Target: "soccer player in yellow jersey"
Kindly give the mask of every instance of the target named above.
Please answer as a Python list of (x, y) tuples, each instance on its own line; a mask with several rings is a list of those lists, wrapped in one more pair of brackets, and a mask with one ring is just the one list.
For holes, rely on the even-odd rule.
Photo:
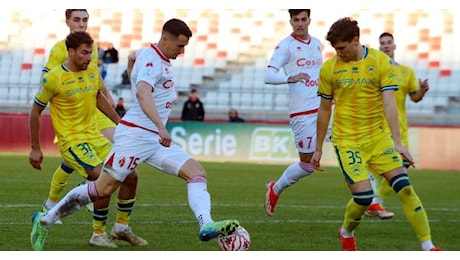
[[(408, 125), (406, 111), (406, 97), (409, 96), (411, 101), (416, 103), (422, 100), (429, 89), (429, 84), (427, 79), (417, 81), (414, 71), (410, 67), (400, 64), (395, 61), (394, 54), (396, 47), (393, 35), (387, 32), (383, 32), (379, 37), (379, 45), (380, 50), (387, 54), (393, 61), (397, 76), (399, 90), (395, 92), (395, 96), (398, 114), (401, 140), (402, 144), (407, 148), (409, 147), (408, 136)], [(373, 184), (374, 196), (373, 201), (369, 208), (366, 210), (365, 215), (370, 217), (377, 216), (383, 219), (392, 217), (394, 213), (387, 210), (382, 206), (384, 199), (391, 191), (389, 184), (383, 177), (374, 178), (370, 175), (372, 186)], [(406, 160), (403, 160), (406, 168), (410, 167)]]
[[(43, 210), (46, 211), (53, 207), (57, 202), (74, 169), (63, 162), (54, 172), (49, 191), (48, 198), (44, 203)], [(93, 215), (93, 223), (94, 235), (89, 243), (96, 246), (113, 247), (117, 246), (105, 236), (105, 226), (108, 215), (108, 207), (94, 209)], [(129, 223), (129, 217), (132, 211), (135, 199), (135, 195), (136, 189), (127, 188), (126, 186), (122, 186), (118, 197), (117, 204), (118, 210), (116, 218), (116, 223), (126, 225)], [(71, 32), (87, 30), (89, 15), (86, 9), (68, 9), (65, 11), (66, 23)], [(56, 43), (52, 49), (47, 63), (44, 67), (42, 76), (54, 68), (62, 65), (68, 57), (68, 53), (65, 40)], [(113, 136), (115, 124), (100, 111), (97, 109), (95, 115), (95, 124), (101, 133), (111, 141), (113, 141)], [(142, 245), (147, 242), (128, 230), (126, 234), (120, 237), (124, 238), (133, 245)], [(97, 67), (98, 63), (97, 44), (93, 43), (91, 56), (91, 65)], [(102, 79), (100, 79), (101, 87), (101, 91), (113, 107), (113, 100)], [(94, 176), (87, 175), (85, 171), (80, 171), (81, 176), (88, 180), (96, 180), (98, 175)], [(122, 199), (122, 194), (129, 194), (130, 199)], [(138, 183), (137, 179), (132, 182)], [(137, 174), (132, 176), (137, 178)], [(116, 238), (121, 236), (114, 236)]]
[[(53, 175), (47, 200), (45, 200), (43, 207), (45, 211), (53, 207), (57, 202), (64, 188), (67, 184), (73, 170), (69, 167), (62, 163), (55, 171)], [(89, 15), (86, 9), (66, 9), (65, 14), (65, 20), (70, 32), (77, 31), (86, 31), (88, 25)], [(48, 60), (42, 71), (42, 76), (53, 68), (62, 64), (67, 59), (67, 49), (65, 45), (65, 40), (61, 40), (55, 44), (51, 50)], [(98, 110), (96, 114), (98, 129), (111, 141), (113, 141), (113, 136), (115, 124), (102, 113)], [(91, 63), (98, 64), (97, 44), (95, 43), (93, 48), (92, 59)], [(102, 82), (102, 93), (108, 98), (111, 103), (114, 102), (110, 93), (107, 89), (103, 81)], [(55, 137), (55, 141), (57, 144), (57, 137)]]
[[(403, 158), (407, 160), (410, 165), (414, 165), (413, 158), (401, 142), (394, 93), (399, 88), (392, 60), (381, 51), (360, 45), (360, 31), (357, 21), (350, 18), (341, 18), (333, 24), (327, 34), (327, 39), (335, 50), (337, 54), (326, 61), (321, 67), (318, 91), (321, 100), (317, 123), (317, 145), (311, 161), (316, 170), (322, 171), (320, 163), (323, 145), (331, 116), (331, 106), (334, 99), (335, 104), (332, 129), (332, 141), (342, 174), (352, 194), (345, 211), (343, 223), (338, 233), (341, 244), (343, 250), (357, 250), (354, 232), (362, 220), (365, 211), (372, 202), (373, 192), (368, 173), (370, 171), (376, 175), (382, 175), (388, 180), (401, 201), (405, 215), (415, 232), (423, 250), (441, 250), (435, 247), (431, 239), (431, 233), (428, 218), (425, 210), (410, 181), (402, 162)], [(384, 128), (386, 117), (391, 133)]]

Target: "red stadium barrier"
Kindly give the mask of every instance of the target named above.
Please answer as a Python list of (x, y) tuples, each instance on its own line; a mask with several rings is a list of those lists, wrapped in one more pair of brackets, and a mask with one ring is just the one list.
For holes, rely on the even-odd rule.
[[(409, 130), (409, 136), (410, 150), (416, 162), (416, 168), (421, 169), (444, 170), (460, 170), (460, 164), (458, 164), (458, 154), (460, 154), (460, 127), (412, 126)], [(0, 136), (0, 153), (21, 153), (28, 154), (30, 151), (30, 140), (28, 124), (28, 114), (20, 114), (0, 113), (0, 130), (2, 134)], [(45, 155), (59, 155), (57, 145), (53, 143), (54, 133), (50, 117), (49, 115), (42, 115), (41, 126), (41, 147)], [(286, 125), (286, 122), (274, 122), (252, 121), (248, 120), (246, 124), (257, 123), (272, 125), (281, 124)], [(215, 120), (206, 122), (227, 124), (225, 120)], [(181, 121), (176, 119), (170, 121), (175, 122)]]
[[(0, 113), (0, 132), (2, 133), (0, 136), (0, 153), (26, 153), (30, 152), (30, 143), (28, 114), (18, 114)], [(46, 154), (59, 154), (56, 144), (53, 143), (54, 135), (54, 130), (52, 126), (51, 120), (49, 115), (42, 115), (41, 120), (41, 134), (40, 138), (42, 151)]]

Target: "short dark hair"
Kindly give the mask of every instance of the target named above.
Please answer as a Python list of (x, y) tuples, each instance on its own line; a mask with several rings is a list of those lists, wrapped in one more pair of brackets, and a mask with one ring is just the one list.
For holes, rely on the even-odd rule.
[(326, 38), (332, 45), (340, 41), (348, 42), (352, 41), (355, 36), (359, 37), (360, 35), (360, 29), (358, 26), (358, 22), (355, 20), (349, 17), (345, 17), (338, 20), (331, 26), (327, 34)]
[(387, 32), (383, 32), (379, 37), (379, 39), (384, 38), (382, 37), (387, 37), (387, 36), (392, 38), (393, 39), (394, 39), (393, 35), (391, 33)]
[(301, 13), (301, 12), (305, 12), (303, 11), (307, 12), (308, 16), (309, 17), (310, 17), (311, 9), (289, 9), (288, 11), (290, 15), (291, 19), (294, 15), (295, 16)]
[(75, 11), (83, 11), (87, 13), (88, 13), (87, 9), (66, 9), (65, 14), (66, 19), (69, 19), (70, 18), (72, 13)]
[(74, 31), (76, 32), (71, 32), (66, 38), (65, 43), (67, 47), (67, 49), (76, 49), (82, 45), (85, 44), (89, 45), (93, 45), (94, 41), (90, 35), (86, 32), (78, 31)]
[(183, 35), (189, 38), (192, 37), (192, 32), (188, 26), (185, 22), (179, 19), (174, 18), (169, 20), (164, 24), (164, 25), (162, 30), (176, 37), (180, 36), (178, 35)]

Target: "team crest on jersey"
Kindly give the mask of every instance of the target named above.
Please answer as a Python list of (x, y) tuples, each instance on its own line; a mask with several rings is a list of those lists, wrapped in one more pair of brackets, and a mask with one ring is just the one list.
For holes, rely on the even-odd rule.
[(353, 67), (352, 69), (352, 73), (359, 73), (359, 71), (358, 67)]
[(351, 174), (355, 175), (353, 176), (358, 176), (360, 174), (361, 170), (361, 165), (357, 164), (359, 165), (352, 166), (351, 169)]
[(126, 161), (125, 157), (122, 157), (118, 162), (119, 167), (122, 168), (126, 162)]
[(371, 67), (370, 65), (367, 69), (368, 74), (373, 75), (375, 74), (375, 67), (371, 65)]
[(81, 77), (78, 77), (78, 81), (81, 82), (85, 81), (84, 80), (83, 77), (79, 76)]
[(148, 64), (147, 62), (145, 66), (148, 67), (146, 68), (153, 67), (153, 63), (152, 62), (148, 62)]

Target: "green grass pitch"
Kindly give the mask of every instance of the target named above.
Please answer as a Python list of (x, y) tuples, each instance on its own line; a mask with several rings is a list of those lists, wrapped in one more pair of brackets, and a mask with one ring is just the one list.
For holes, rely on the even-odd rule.
[[(349, 191), (344, 187), (343, 180), (338, 168), (328, 167), (325, 172), (317, 172), (284, 191), (277, 206), (275, 217), (266, 216), (263, 206), (266, 183), (280, 175), (286, 165), (202, 162), (208, 173), (208, 187), (212, 202), (212, 215), (215, 220), (235, 218), (249, 231), (252, 242), (251, 251), (338, 251), (341, 247), (336, 234), (342, 220), (345, 206), (350, 197)], [(110, 251), (218, 251), (217, 241), (201, 242), (198, 238), (198, 226), (187, 203), (186, 186), (183, 180), (160, 172), (146, 165), (141, 165), (139, 169), (140, 174), (136, 204), (131, 217), (131, 226), (136, 233), (150, 242), (147, 247), (132, 247), (125, 242), (115, 241), (120, 247)], [(0, 219), (0, 251), (31, 251), (29, 238), (32, 212), (40, 209), (47, 194), (53, 170), (60, 164), (60, 157), (45, 157), (41, 171), (34, 170), (29, 164), (27, 155), (1, 155)], [(436, 245), (450, 251), (460, 251), (460, 172), (409, 169), (409, 174), (416, 191), (422, 200), (429, 216), (433, 240)], [(421, 247), (405, 217), (396, 195), (392, 193), (386, 200), (385, 206), (397, 214), (389, 221), (366, 217), (356, 231), (358, 249), (365, 251), (418, 251)], [(88, 242), (91, 235), (91, 214), (85, 208), (63, 219), (64, 225), (54, 225), (49, 232), (44, 251), (98, 251), (109, 250), (89, 246)], [(113, 195), (107, 228), (110, 232), (115, 217), (116, 201)], [(75, 173), (65, 191), (74, 187), (83, 179)]]

